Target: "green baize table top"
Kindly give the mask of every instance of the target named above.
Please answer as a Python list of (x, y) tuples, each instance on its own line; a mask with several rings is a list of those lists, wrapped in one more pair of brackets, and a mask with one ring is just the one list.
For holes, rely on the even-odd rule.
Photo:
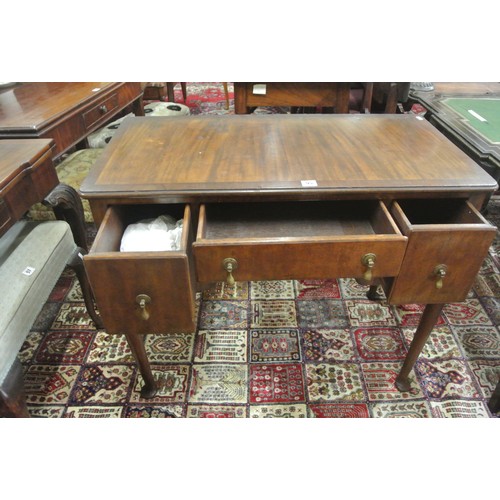
[(442, 102), (467, 121), (469, 125), (488, 140), (493, 143), (500, 143), (500, 99), (486, 98), (447, 98)]

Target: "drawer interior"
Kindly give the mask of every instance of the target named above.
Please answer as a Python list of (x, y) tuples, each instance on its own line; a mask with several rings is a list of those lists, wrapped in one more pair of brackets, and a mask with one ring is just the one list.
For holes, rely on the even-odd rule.
[(235, 239), (241, 240), (250, 239), (263, 239), (331, 237), (361, 235), (396, 234), (400, 233), (383, 204), (375, 200), (371, 201), (300, 202), (210, 204), (204, 207), (205, 220), (201, 217), (198, 235), (198, 239), (214, 240)]
[(121, 240), (127, 226), (145, 219), (150, 219), (155, 218), (161, 215), (169, 215), (173, 217), (177, 220), (184, 219), (183, 226), (183, 234), (181, 250), (185, 251), (187, 247), (187, 236), (189, 220), (189, 207), (183, 204), (164, 205), (159, 204), (143, 205), (122, 205), (110, 206), (107, 211), (99, 230), (90, 253), (120, 252), (120, 246)]
[(487, 222), (472, 205), (463, 199), (409, 199), (405, 200), (400, 200), (395, 203), (396, 212), (399, 212), (399, 218), (403, 217), (404, 225), (429, 225), (434, 224), (443, 225), (466, 224), (482, 224)]

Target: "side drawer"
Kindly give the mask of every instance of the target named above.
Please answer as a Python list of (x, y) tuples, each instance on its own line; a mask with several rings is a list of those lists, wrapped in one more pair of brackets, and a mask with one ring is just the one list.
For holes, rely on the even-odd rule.
[(398, 278), (391, 285), (388, 295), (389, 303), (395, 304), (406, 303), (438, 303), (457, 302), (465, 300), (496, 233), (495, 227), (488, 223), (476, 209), (465, 199), (440, 199), (438, 200), (405, 200), (393, 203), (391, 213), (404, 234), (408, 237), (408, 245)]
[(231, 279), (227, 270), (227, 262), (232, 263), (232, 277), (236, 280), (314, 279), (354, 276), (368, 280), (382, 276), (395, 276), (399, 271), (406, 244), (406, 237), (401, 234), (383, 203), (377, 201), (335, 202), (245, 203), (201, 205), (197, 237), (193, 246), (198, 281), (207, 282)]
[(112, 94), (112, 95), (101, 101), (96, 105), (84, 113), (83, 112), (83, 117), (84, 125), (87, 130), (92, 129), (93, 126), (102, 121), (102, 122), (114, 115), (118, 107), (118, 98), (117, 94)]
[[(109, 206), (94, 243), (88, 255), (84, 256), (84, 263), (105, 328), (110, 333), (167, 333), (173, 331), (194, 331), (195, 327), (194, 318), (195, 304), (193, 282), (191, 274), (191, 246), (193, 239), (193, 232), (191, 226), (191, 213), (189, 205), (140, 205), (126, 206)], [(179, 251), (120, 252), (120, 244), (124, 231), (129, 224), (145, 219), (157, 217), (162, 214), (169, 214), (178, 219), (183, 218), (183, 227), (181, 247)]]

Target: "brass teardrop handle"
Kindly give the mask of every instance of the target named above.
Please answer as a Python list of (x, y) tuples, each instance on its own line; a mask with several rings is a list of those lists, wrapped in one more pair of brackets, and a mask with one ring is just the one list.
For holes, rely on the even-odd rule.
[(372, 253), (368, 253), (363, 256), (361, 260), (362, 264), (366, 267), (366, 270), (363, 276), (364, 280), (368, 281), (372, 281), (373, 274), (372, 271), (376, 261), (376, 255)]
[(433, 273), (436, 276), (436, 280), (435, 285), (437, 289), (441, 289), (443, 286), (443, 280), (447, 273), (448, 269), (446, 265), (442, 264), (435, 266)]
[(237, 269), (238, 265), (238, 263), (236, 259), (232, 258), (227, 258), (223, 260), (222, 264), (224, 269), (227, 273), (226, 281), (227, 285), (232, 286), (234, 286), (235, 282), (235, 280), (232, 274), (233, 271)]
[(147, 304), (151, 303), (151, 299), (148, 295), (144, 294), (139, 294), (136, 298), (136, 302), (139, 306), (140, 310), (139, 311), (141, 318), (145, 321), (149, 320), (150, 315), (149, 311), (147, 309)]

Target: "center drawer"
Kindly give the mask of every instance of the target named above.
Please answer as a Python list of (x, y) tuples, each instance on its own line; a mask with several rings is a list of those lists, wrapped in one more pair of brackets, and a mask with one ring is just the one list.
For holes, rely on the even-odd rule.
[(358, 277), (368, 280), (383, 276), (395, 276), (399, 270), (405, 250), (407, 238), (401, 234), (384, 204), (375, 200), (367, 201), (300, 202), (280, 203), (242, 203), (201, 205), (197, 236), (193, 249), (198, 282), (221, 281), (232, 278), (243, 281), (289, 279), (319, 279), (341, 277)]
[[(125, 205), (109, 207), (101, 224), (97, 235), (89, 254), (84, 256), (84, 263), (104, 325), (108, 333), (146, 334), (151, 333), (190, 332), (195, 330), (194, 317), (195, 305), (191, 258), (191, 246), (193, 239), (193, 232), (191, 226), (191, 213), (189, 205)], [(180, 249), (176, 251), (120, 251), (120, 243), (127, 225), (146, 219), (155, 218), (163, 214), (172, 215), (176, 220), (183, 219), (183, 225)]]

